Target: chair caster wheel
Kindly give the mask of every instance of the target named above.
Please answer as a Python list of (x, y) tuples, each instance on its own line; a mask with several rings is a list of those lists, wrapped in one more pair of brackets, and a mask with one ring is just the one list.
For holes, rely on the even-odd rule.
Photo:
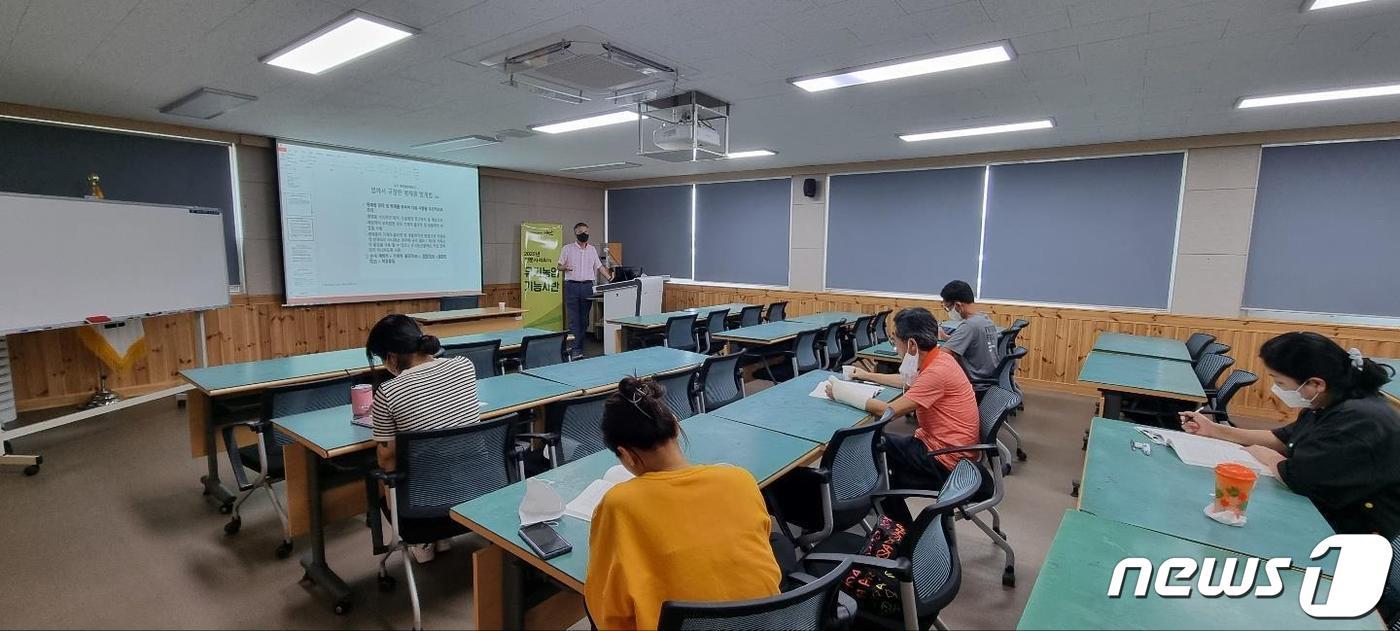
[(30, 465), (24, 468), (22, 474), (27, 477), (33, 476), (38, 474), (40, 470), (40, 466), (36, 464), (37, 465)]
[(1071, 496), (1077, 498), (1080, 496), (1080, 482), (1072, 482), (1072, 487)]
[(1010, 463), (1002, 463), (1002, 475), (1007, 476), (1011, 475), (1012, 471)]
[(346, 615), (352, 610), (352, 603), (348, 600), (343, 600), (334, 604), (333, 612), (337, 615)]
[(1006, 535), (1006, 533), (998, 529), (993, 531), (1005, 541), (1009, 541), (1009, 536)]
[(293, 543), (290, 541), (285, 541), (275, 549), (275, 554), (278, 559), (285, 559), (289, 557), (293, 549)]
[(1004, 570), (1002, 580), (1002, 584), (1007, 587), (1015, 587), (1016, 581), (1014, 572), (1014, 568), (1009, 567)]
[(235, 517), (225, 525), (224, 530), (225, 534), (231, 536), (237, 534), (241, 527), (241, 518)]
[(1022, 462), (1026, 461), (1028, 457), (1026, 453), (1022, 449), (1018, 448), (1016, 452), (1017, 459)]
[(221, 504), (218, 508), (218, 512), (221, 514), (228, 514), (232, 513), (232, 509), (233, 507), (231, 503)]
[(392, 592), (396, 587), (396, 579), (392, 576), (385, 575), (378, 577), (378, 585), (379, 591), (387, 593), (388, 592)]

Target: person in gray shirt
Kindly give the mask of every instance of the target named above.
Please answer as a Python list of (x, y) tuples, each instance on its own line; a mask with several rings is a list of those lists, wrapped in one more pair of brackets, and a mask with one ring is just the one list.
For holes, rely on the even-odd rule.
[(973, 289), (966, 281), (955, 280), (946, 284), (940, 293), (950, 324), (957, 324), (952, 333), (940, 328), (939, 335), (943, 341), (942, 348), (957, 354), (974, 387), (979, 393), (996, 383), (996, 373), (1000, 358), (997, 349), (997, 343), (1000, 331), (996, 324), (976, 307)]

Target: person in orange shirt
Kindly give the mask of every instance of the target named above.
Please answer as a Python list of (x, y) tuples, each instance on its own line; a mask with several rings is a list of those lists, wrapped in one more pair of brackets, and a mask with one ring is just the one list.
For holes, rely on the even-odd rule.
[(771, 521), (754, 477), (744, 469), (729, 465), (693, 465), (685, 459), (678, 441), (681, 425), (665, 401), (663, 387), (653, 381), (627, 378), (620, 383), (617, 393), (606, 402), (602, 424), (603, 439), (625, 468), (637, 477), (610, 488), (597, 507), (591, 523), (589, 560), (583, 595), (591, 618), (598, 629), (655, 629), (664, 601), (728, 601), (760, 598), (779, 594), (780, 570), (770, 544)]
[[(939, 489), (959, 460), (979, 457), (975, 452), (956, 452), (929, 456), (931, 451), (951, 447), (978, 444), (980, 431), (978, 405), (969, 379), (953, 355), (938, 349), (938, 324), (932, 314), (925, 308), (905, 308), (895, 315), (891, 343), (903, 359), (898, 374), (880, 374), (856, 368), (853, 378), (897, 388), (907, 388), (902, 396), (889, 403), (873, 398), (861, 401), (840, 401), (879, 416), (889, 409), (893, 409), (893, 418), (915, 413), (919, 425), (913, 436), (885, 435), (885, 449), (890, 467), (892, 488)], [(828, 384), (828, 397), (833, 395)]]

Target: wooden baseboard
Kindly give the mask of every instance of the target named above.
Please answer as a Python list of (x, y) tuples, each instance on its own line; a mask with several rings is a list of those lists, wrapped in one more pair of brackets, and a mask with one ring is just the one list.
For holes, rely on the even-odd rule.
[[(86, 401), (92, 396), (93, 392), (77, 392), (45, 397), (24, 399), (17, 401), (17, 411), (23, 412), (78, 405)], [(187, 383), (179, 379), (165, 382), (112, 388), (114, 392), (124, 398), (135, 397), (182, 385)]]

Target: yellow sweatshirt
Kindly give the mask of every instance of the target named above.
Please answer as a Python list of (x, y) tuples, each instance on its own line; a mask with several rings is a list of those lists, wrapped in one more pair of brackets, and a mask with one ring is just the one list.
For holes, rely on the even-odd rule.
[(675, 471), (648, 473), (613, 487), (598, 505), (591, 524), (589, 563), (584, 592), (592, 621), (602, 630), (656, 628), (662, 603), (669, 600), (706, 601), (746, 600), (778, 594), (780, 573), (769, 542), (771, 522), (754, 477), (745, 470), (727, 465), (698, 465)]

